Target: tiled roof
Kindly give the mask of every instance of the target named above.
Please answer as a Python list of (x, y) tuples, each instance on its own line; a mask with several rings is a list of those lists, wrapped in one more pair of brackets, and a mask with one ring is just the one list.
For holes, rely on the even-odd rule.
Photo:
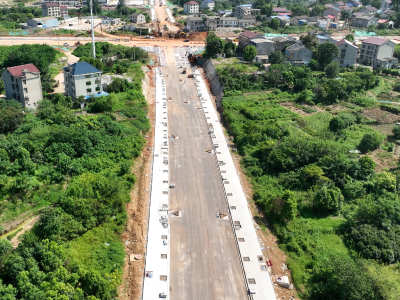
[(372, 11), (376, 11), (378, 10), (374, 7), (370, 6), (371, 7), (365, 7), (367, 10)]
[(22, 74), (22, 70), (26, 69), (30, 72), (36, 72), (40, 73), (40, 72), (34, 64), (30, 63), (31, 64), (28, 64), (12, 67), (7, 68), (8, 71), (15, 77), (21, 76)]
[(341, 9), (344, 10), (349, 10), (349, 11), (353, 10), (353, 8), (348, 6), (345, 6)]
[(67, 10), (67, 6), (60, 6), (60, 9), (65, 10)]
[(284, 7), (274, 7), (273, 10), (273, 12), (286, 12), (286, 8)]
[(60, 5), (57, 3), (44, 3), (43, 5), (47, 7), (57, 7)]
[(388, 41), (387, 39), (380, 38), (374, 37), (370, 37), (363, 41), (363, 43), (366, 43), (376, 45), (381, 45)]
[(331, 4), (325, 4), (325, 7), (329, 8), (330, 7), (335, 7)]
[(344, 5), (344, 2), (342, 1), (336, 1), (338, 2), (334, 2), (340, 5)]
[(246, 32), (241, 33), (241, 35), (250, 39), (255, 38), (253, 37), (257, 36), (257, 34), (253, 32), (249, 31), (244, 31)]
[(69, 67), (66, 67), (62, 70), (69, 70), (69, 68), (70, 66), (73, 69), (69, 72), (73, 75), (78, 75), (94, 73), (102, 72), (90, 64), (86, 62), (78, 62), (69, 66)]
[(379, 24), (383, 23), (387, 23), (389, 21), (384, 19), (379, 19), (378, 22)]
[(190, 1), (184, 4), (188, 5), (198, 5), (198, 3), (194, 1)]
[(356, 16), (362, 16), (366, 14), (362, 12), (356, 12), (352, 14)]

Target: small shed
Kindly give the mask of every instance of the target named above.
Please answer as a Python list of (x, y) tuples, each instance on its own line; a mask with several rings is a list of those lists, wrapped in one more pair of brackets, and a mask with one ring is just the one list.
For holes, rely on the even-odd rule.
[(56, 17), (43, 17), (41, 18), (36, 18), (28, 19), (27, 22), (27, 26), (33, 28), (46, 28), (55, 27), (59, 25), (58, 20)]

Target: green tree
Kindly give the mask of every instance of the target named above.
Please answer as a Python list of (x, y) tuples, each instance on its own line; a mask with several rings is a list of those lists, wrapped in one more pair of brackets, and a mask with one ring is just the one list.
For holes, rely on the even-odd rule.
[[(96, 15), (101, 13), (101, 4), (99, 0), (92, 0), (93, 8), (92, 7), (93, 11), (93, 14)], [(89, 11), (90, 7), (90, 1), (87, 1), (87, 8)]]
[(340, 66), (338, 62), (337, 61), (333, 61), (327, 65), (324, 70), (327, 78), (337, 78), (339, 74), (340, 70)]
[(327, 8), (323, 5), (315, 5), (311, 11), (310, 14), (310, 16), (323, 16), (323, 14), (326, 9)]
[(324, 67), (330, 63), (331, 63), (334, 58), (338, 57), (339, 53), (339, 49), (338, 49), (337, 45), (336, 45), (332, 43), (323, 43), (318, 46), (317, 51), (317, 59), (320, 65)]
[(381, 7), (381, 1), (377, 0), (373, 0), (371, 3), (371, 7), (372, 6), (378, 9), (379, 11)]
[(274, 51), (270, 54), (269, 58), (269, 62), (272, 64), (280, 64), (286, 61), (287, 60), (283, 53), (279, 51)]
[(374, 172), (376, 165), (376, 164), (372, 159), (372, 158), (368, 156), (364, 156), (359, 159), (360, 170), (360, 174), (362, 177), (363, 178), (367, 178), (371, 176)]
[(8, 133), (13, 131), (19, 127), (22, 124), (24, 116), (23, 112), (11, 106), (7, 106), (5, 107), (0, 109), (0, 133)]
[(314, 198), (314, 206), (317, 210), (321, 212), (325, 212), (334, 213), (340, 210), (343, 201), (343, 197), (340, 190), (337, 188), (327, 188), (326, 186), (322, 186), (317, 193)]
[(243, 54), (245, 61), (249, 61), (249, 62), (253, 61), (257, 54), (257, 51), (255, 47), (253, 46), (246, 46), (246, 47), (243, 52)]
[(331, 257), (325, 261), (326, 262), (317, 267), (313, 273), (311, 280), (310, 300), (318, 300), (322, 299), (327, 300), (357, 300), (364, 299), (375, 300), (382, 299), (375, 295), (374, 286), (374, 282), (366, 272), (366, 269), (360, 261), (354, 261), (351, 257), (344, 255)]
[(348, 20), (348, 19), (351, 15), (350, 11), (346, 10), (342, 10), (340, 14), (340, 17), (342, 21), (344, 21)]
[(0, 281), (0, 299), (5, 300), (16, 300), (17, 293), (17, 289), (12, 286), (11, 284), (7, 285), (3, 284), (1, 278)]
[(400, 139), (400, 126), (395, 126), (394, 128), (393, 126), (392, 132), (394, 136), (396, 139)]
[(286, 190), (283, 195), (282, 198), (284, 202), (284, 205), (282, 211), (282, 217), (288, 221), (292, 220), (296, 217), (297, 213), (297, 201), (292, 191)]
[(270, 21), (269, 26), (271, 28), (277, 30), (280, 26), (280, 21), (276, 18), (274, 18)]
[(351, 34), (347, 34), (349, 35), (346, 35), (345, 39), (350, 42), (354, 42), (354, 36)]
[(305, 46), (305, 47), (314, 52), (316, 51), (319, 43), (317, 38), (315, 34), (306, 34), (308, 35), (304, 35), (300, 36), (301, 43), (302, 42)]
[(395, 58), (400, 59), (400, 46), (398, 43), (395, 47), (393, 55)]
[(206, 39), (206, 53), (211, 57), (216, 57), (217, 54), (219, 54), (223, 53), (224, 48), (224, 44), (223, 40), (218, 37), (213, 33), (212, 33), (208, 35)]
[(359, 145), (358, 149), (365, 152), (369, 151), (372, 151), (378, 148), (379, 146), (383, 141), (383, 136), (377, 132), (373, 132), (371, 133), (366, 133), (363, 137)]
[(381, 189), (392, 191), (396, 189), (397, 183), (396, 175), (388, 172), (386, 171), (384, 171), (375, 175), (374, 182), (375, 182), (377, 187)]

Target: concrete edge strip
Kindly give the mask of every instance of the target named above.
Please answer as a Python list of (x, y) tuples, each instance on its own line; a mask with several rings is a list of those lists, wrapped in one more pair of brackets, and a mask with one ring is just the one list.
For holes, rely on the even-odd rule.
[(168, 130), (167, 102), (165, 81), (161, 72), (160, 68), (155, 68), (156, 88), (156, 112), (152, 171), (150, 204), (147, 237), (145, 270), (143, 276), (142, 300), (149, 300), (169, 297), (170, 285), (170, 227), (168, 223), (169, 215), (168, 209), (169, 201), (169, 153)]

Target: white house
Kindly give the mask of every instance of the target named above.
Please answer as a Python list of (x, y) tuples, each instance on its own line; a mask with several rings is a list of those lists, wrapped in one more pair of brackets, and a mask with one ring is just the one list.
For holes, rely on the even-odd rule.
[(193, 1), (190, 1), (184, 4), (184, 11), (183, 9), (184, 14), (194, 14), (199, 13), (199, 4), (197, 2)]
[(201, 8), (210, 10), (211, 11), (213, 10), (215, 6), (215, 2), (211, 0), (204, 0), (201, 4)]

